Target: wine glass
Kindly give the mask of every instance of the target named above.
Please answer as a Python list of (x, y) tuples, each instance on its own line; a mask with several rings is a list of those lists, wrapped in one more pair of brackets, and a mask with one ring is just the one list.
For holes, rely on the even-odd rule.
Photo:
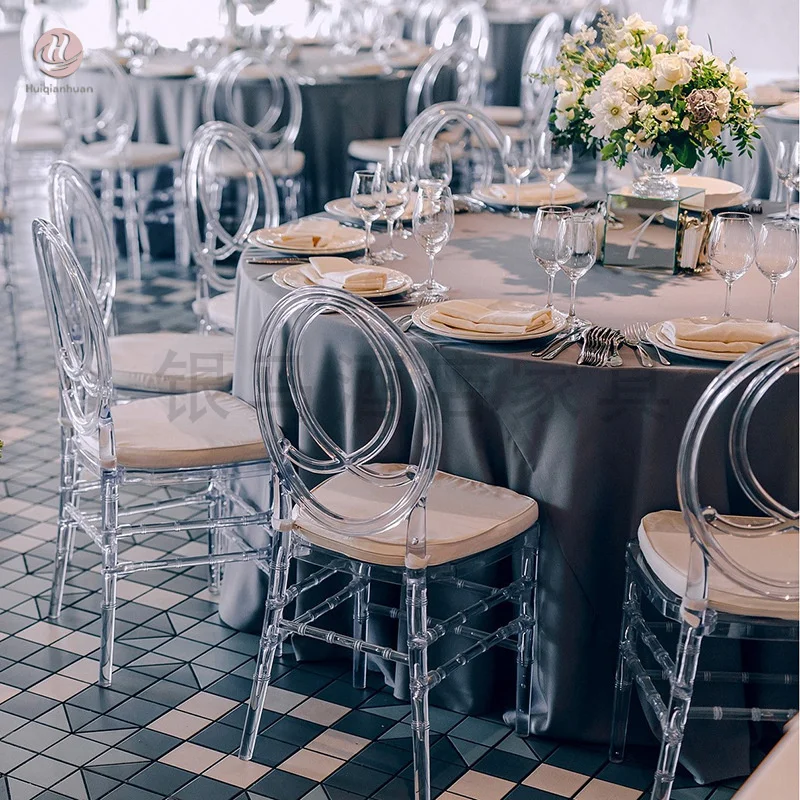
[(371, 251), (371, 233), (372, 225), (384, 212), (386, 201), (386, 188), (384, 168), (379, 163), (374, 171), (358, 170), (354, 172), (350, 196), (352, 202), (365, 224), (365, 252), (362, 257), (355, 259), (353, 263), (369, 265), (376, 265), (382, 263)]
[(523, 180), (529, 177), (532, 171), (534, 162), (532, 142), (530, 135), (523, 131), (520, 135), (504, 137), (503, 158), (505, 171), (514, 183), (514, 206), (507, 216), (519, 219), (529, 218), (529, 214), (523, 213), (520, 209), (520, 185)]
[(785, 185), (786, 197), (786, 202), (784, 216), (787, 220), (791, 219), (790, 210), (793, 192), (800, 189), (800, 140), (792, 146), (790, 142), (782, 141), (778, 143), (776, 157), (776, 171), (778, 179)]
[(387, 248), (376, 255), (385, 261), (402, 260), (408, 256), (394, 248), (394, 233), (396, 224), (403, 215), (409, 203), (411, 183), (408, 164), (403, 157), (403, 151), (401, 147), (389, 146), (386, 161), (383, 166), (386, 178), (386, 202), (384, 214), (386, 219), (389, 238), (389, 243)]
[(423, 189), (418, 193), (413, 214), (413, 234), (417, 242), (425, 251), (429, 259), (430, 271), (428, 280), (414, 286), (417, 299), (424, 304), (446, 300), (448, 288), (434, 279), (435, 257), (449, 241), (454, 225), (454, 211), (452, 193), (447, 186), (435, 190)]
[(562, 220), (571, 216), (573, 212), (568, 206), (543, 206), (538, 209), (535, 215), (531, 237), (531, 251), (535, 259), (548, 276), (548, 290), (546, 307), (551, 310), (554, 308), (552, 300), (555, 275), (559, 270), (559, 261), (566, 261), (563, 249), (565, 243), (563, 235), (560, 236), (560, 224)]
[(569, 330), (586, 323), (577, 317), (575, 312), (576, 292), (578, 280), (586, 274), (596, 262), (597, 254), (597, 239), (594, 218), (577, 215), (568, 215), (560, 218), (558, 235), (559, 239), (556, 255), (560, 269), (566, 274), (570, 281), (570, 303), (567, 321)]
[(571, 146), (563, 146), (558, 144), (552, 132), (546, 129), (538, 137), (535, 156), (536, 166), (540, 174), (548, 184), (550, 188), (550, 206), (555, 203), (555, 193), (557, 185), (565, 180), (572, 167), (573, 157)]
[(420, 143), (418, 147), (416, 165), (417, 174), (416, 178), (418, 186), (423, 189), (428, 188), (438, 189), (449, 186), (453, 173), (453, 166), (451, 150), (449, 144), (434, 141)]
[(769, 219), (764, 221), (759, 233), (755, 254), (755, 259), (758, 269), (770, 282), (770, 291), (767, 318), (767, 322), (774, 322), (773, 308), (776, 289), (779, 281), (791, 274), (797, 265), (798, 257), (798, 224), (789, 224), (784, 220), (773, 220)]
[(744, 275), (752, 264), (755, 256), (755, 238), (751, 215), (738, 212), (724, 212), (717, 215), (712, 225), (709, 239), (708, 252), (709, 261), (714, 270), (722, 277), (726, 284), (726, 296), (723, 317), (730, 318), (730, 298), (733, 283)]

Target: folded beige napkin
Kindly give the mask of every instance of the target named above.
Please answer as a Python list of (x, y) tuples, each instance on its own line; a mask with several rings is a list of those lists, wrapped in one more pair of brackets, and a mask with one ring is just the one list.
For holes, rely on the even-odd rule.
[(428, 319), (455, 329), (485, 333), (522, 335), (545, 329), (552, 324), (552, 314), (550, 310), (520, 303), (496, 300), (485, 301), (477, 300), (453, 300), (438, 304)]
[(750, 322), (731, 320), (710, 321), (694, 318), (688, 318), (664, 322), (661, 327), (662, 335), (672, 344), (683, 348), (714, 353), (745, 353), (782, 335), (786, 331), (781, 324), (754, 321)]
[(352, 238), (349, 232), (343, 229), (336, 221), (318, 218), (308, 218), (272, 230), (270, 238), (277, 242), (294, 247), (312, 249), (327, 247), (339, 240), (343, 241)]
[(343, 289), (356, 293), (382, 290), (386, 287), (387, 273), (383, 271), (355, 265), (347, 259), (335, 257), (312, 257), (309, 264), (300, 266), (301, 273), (309, 280), (316, 285)]
[(800, 119), (800, 101), (795, 100), (783, 104), (773, 109), (773, 112), (778, 115), (790, 119)]
[[(550, 200), (550, 187), (545, 183), (539, 182), (520, 185), (520, 204), (525, 205), (535, 205), (548, 204)], [(515, 197), (513, 184), (494, 184), (486, 190), (489, 195), (503, 201), (513, 202)], [(555, 189), (555, 203), (573, 198), (577, 193), (576, 187), (565, 181)]]

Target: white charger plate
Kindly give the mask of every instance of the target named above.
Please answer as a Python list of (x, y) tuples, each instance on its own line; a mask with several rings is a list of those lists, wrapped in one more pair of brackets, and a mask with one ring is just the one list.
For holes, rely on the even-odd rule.
[[(504, 208), (513, 208), (515, 204), (514, 199), (514, 189), (513, 184), (494, 184), (491, 186), (500, 187), (507, 193), (505, 198), (494, 195), (491, 191), (491, 187), (479, 187), (472, 190), (472, 196), (491, 207)], [(555, 194), (554, 203), (558, 205), (577, 205), (587, 200), (587, 194), (573, 186), (569, 194), (562, 192), (560, 196), (558, 188)], [(524, 190), (523, 184), (520, 200), (520, 208), (536, 208), (546, 205), (550, 205), (549, 197), (538, 203), (525, 203)]]
[[(332, 216), (351, 221), (363, 222), (357, 210), (354, 206), (350, 198), (339, 198), (327, 202), (323, 209)], [(416, 193), (412, 193), (410, 197), (407, 205), (403, 213), (399, 219), (404, 222), (408, 222), (412, 220), (413, 216), (414, 206), (416, 202)]]
[[(510, 342), (527, 341), (551, 336), (563, 330), (566, 325), (566, 316), (560, 312), (553, 310), (553, 323), (546, 328), (526, 334), (495, 334), (472, 331), (460, 330), (430, 320), (430, 316), (435, 312), (439, 303), (419, 308), (412, 313), (412, 321), (416, 326), (425, 331), (449, 338), (466, 341), (485, 342)], [(490, 302), (487, 298), (472, 301), (477, 303)]]
[[(252, 232), (248, 238), (249, 243), (256, 246), (290, 254), (301, 255), (340, 255), (350, 253), (364, 249), (365, 238), (364, 233), (355, 229), (345, 228), (341, 226), (343, 230), (352, 231), (352, 236), (346, 239), (339, 239), (324, 247), (310, 248), (284, 244), (273, 233), (280, 228), (265, 228)], [(371, 235), (370, 244), (374, 243), (375, 238)]]
[[(405, 292), (410, 288), (413, 282), (411, 277), (397, 270), (378, 266), (369, 268), (387, 275), (387, 286), (382, 290), (374, 290), (362, 292), (350, 292), (354, 294), (366, 298), (384, 298)], [(282, 288), (290, 289), (306, 288), (317, 285), (302, 274), (301, 265), (291, 265), (277, 270), (272, 276), (273, 281)]]

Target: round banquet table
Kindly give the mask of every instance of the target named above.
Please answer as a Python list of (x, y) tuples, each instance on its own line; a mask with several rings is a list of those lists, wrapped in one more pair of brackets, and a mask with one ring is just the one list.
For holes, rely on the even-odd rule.
[[(673, 366), (643, 369), (630, 349), (622, 348), (623, 368), (576, 367), (577, 346), (548, 363), (530, 357), (530, 344), (488, 345), (460, 342), (410, 329), (408, 336), (427, 362), (440, 397), (445, 424), (440, 469), (525, 493), (539, 501), (542, 528), (533, 733), (561, 739), (608, 742), (626, 544), (646, 512), (676, 508), (675, 467), (680, 437), (695, 402), (721, 365), (672, 357)], [(437, 262), (437, 278), (454, 287), (452, 297), (503, 297), (544, 304), (546, 284), (544, 273), (532, 263), (528, 243), (530, 222), (484, 212), (457, 216), (454, 235)], [(357, 401), (381, 396), (365, 343), (338, 317), (317, 319), (319, 328), (303, 346), (303, 382), (319, 419), (336, 441), (351, 448), (373, 434), (379, 402), (362, 409)], [(596, 323), (611, 325), (721, 312), (725, 286), (715, 275), (675, 276), (597, 266), (579, 282), (578, 313)], [(234, 393), (252, 403), (254, 348), (264, 318), (284, 292), (271, 279), (257, 280), (272, 268), (242, 263), (238, 272)], [(486, 674), (498, 674), (500, 651), (491, 651), (438, 688), (431, 702), (459, 711), (483, 714), (508, 700), (506, 681), (485, 682)], [(685, 763), (706, 782), (749, 772), (748, 726), (725, 729), (733, 723), (712, 723), (714, 735), (725, 735), (726, 751), (692, 745), (706, 724), (693, 721), (687, 734)], [(225, 622), (239, 629), (259, 630), (265, 594), (263, 575), (250, 563), (226, 568), (219, 611)], [(764, 319), (769, 284), (754, 268), (733, 287), (733, 310), (736, 315)], [(790, 388), (777, 398), (763, 442), (798, 442), (797, 393)], [(702, 472), (708, 501), (724, 509), (738, 502), (732, 479), (716, 463)], [(776, 459), (773, 452), (761, 474), (767, 484), (792, 495), (798, 484), (797, 461)], [(776, 319), (795, 328), (798, 323), (797, 272), (779, 286)], [(426, 260), (412, 239), (399, 244), (410, 257), (393, 265), (418, 279), (426, 275)], [(567, 281), (558, 275), (556, 305), (565, 308)], [(724, 648), (737, 643), (713, 642), (724, 650), (726, 670), (738, 653)], [(400, 434), (409, 446), (414, 421), (403, 419)], [(285, 433), (303, 442), (296, 421), (286, 420)], [(409, 312), (410, 308), (386, 308), (393, 318)], [(401, 692), (402, 681), (388, 673), (387, 678)], [(715, 444), (723, 451), (722, 433)]]

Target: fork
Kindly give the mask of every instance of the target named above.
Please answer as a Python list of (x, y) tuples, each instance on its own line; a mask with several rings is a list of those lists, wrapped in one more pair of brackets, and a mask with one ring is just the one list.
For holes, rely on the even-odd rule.
[(664, 356), (658, 346), (647, 337), (647, 332), (651, 326), (650, 323), (636, 322), (631, 326), (636, 337), (639, 341), (640, 345), (649, 344), (654, 350), (661, 364), (669, 367), (672, 363)]
[(600, 355), (603, 343), (601, 335), (603, 329), (593, 326), (582, 332), (582, 345), (581, 352), (576, 363), (580, 365), (596, 366), (601, 364)]
[(633, 325), (625, 325), (622, 330), (625, 344), (636, 350), (640, 361), (643, 367), (653, 367), (654, 363), (642, 345), (634, 329)]

